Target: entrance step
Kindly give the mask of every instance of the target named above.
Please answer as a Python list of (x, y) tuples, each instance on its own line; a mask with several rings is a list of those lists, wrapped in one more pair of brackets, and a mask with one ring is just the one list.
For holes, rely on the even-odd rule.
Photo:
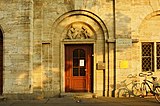
[(0, 96), (0, 101), (6, 100), (7, 98), (1, 95)]
[(61, 92), (60, 97), (67, 97), (80, 98), (97, 98), (97, 95), (94, 93), (62, 93)]

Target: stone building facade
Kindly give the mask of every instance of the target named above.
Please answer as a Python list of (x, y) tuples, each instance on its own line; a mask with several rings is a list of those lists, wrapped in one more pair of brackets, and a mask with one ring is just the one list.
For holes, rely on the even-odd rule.
[[(117, 96), (118, 92), (118, 85), (129, 75), (137, 75), (141, 72), (144, 72), (149, 70), (153, 71), (154, 76), (160, 76), (160, 31), (159, 33), (160, 25), (160, 0), (0, 0), (0, 61), (0, 91), (1, 95), (4, 95), (9, 98), (27, 98), (31, 99), (35, 98), (38, 99), (48, 97), (53, 97), (62, 94), (82, 92), (91, 93), (101, 96)], [(138, 76), (137, 79), (142, 80)]]

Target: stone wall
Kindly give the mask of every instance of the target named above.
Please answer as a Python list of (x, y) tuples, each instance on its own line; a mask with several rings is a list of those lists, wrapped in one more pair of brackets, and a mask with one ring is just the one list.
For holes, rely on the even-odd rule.
[(3, 93), (6, 94), (28, 93), (30, 93), (32, 88), (31, 81), (31, 69), (32, 71), (31, 64), (32, 62), (31, 57), (32, 49), (31, 51), (32, 45), (31, 46), (32, 24), (32, 18), (33, 20), (32, 13), (33, 10), (32, 7), (33, 2), (25, 0), (21, 1), (17, 0), (11, 1), (1, 0), (0, 3), (0, 23), (1, 29), (3, 33), (4, 39), (3, 41), (4, 45), (4, 61), (3, 66), (4, 64), (3, 77)]
[[(96, 30), (97, 30), (97, 35), (95, 36), (101, 36), (99, 35), (103, 32), (98, 32), (99, 29), (95, 29), (98, 25), (97, 26), (93, 24), (92, 20), (88, 18), (86, 18), (82, 16), (77, 16), (77, 18), (72, 18), (64, 17), (67, 12), (75, 10), (86, 10), (91, 12), (95, 14), (104, 21), (107, 26), (108, 31), (108, 35), (106, 36), (110, 36), (112, 37), (113, 32), (112, 30), (113, 26), (112, 5), (112, 1), (98, 0), (89, 1), (85, 0), (80, 1), (78, 0), (64, 0), (66, 1), (61, 0), (56, 1), (42, 0), (44, 1), (39, 0), (34, 2), (34, 11), (35, 9), (34, 16), (34, 49), (34, 61), (33, 59), (34, 70), (38, 69), (37, 68), (41, 70), (42, 71), (35, 72), (38, 76), (42, 76), (37, 81), (36, 79), (32, 82), (36, 82), (32, 85), (38, 84), (39, 82), (39, 88), (37, 89), (35, 88), (36, 92), (39, 89), (44, 91), (44, 95), (50, 95), (50, 96), (54, 95), (59, 94), (59, 90), (60, 91), (64, 92), (64, 78), (63, 80), (64, 74), (64, 49), (63, 51), (64, 43), (62, 43), (62, 41), (65, 37), (66, 36), (62, 34), (66, 27), (72, 23), (78, 21), (86, 22), (89, 24), (94, 25), (92, 27)], [(95, 76), (95, 83), (94, 92), (99, 92), (100, 95), (102, 95), (103, 85), (103, 71), (98, 71), (94, 70)], [(94, 63), (95, 64), (99, 61), (103, 61), (103, 46), (104, 42), (103, 38), (99, 38), (99, 41), (97, 41), (97, 45), (95, 46), (95, 50), (97, 53)], [(109, 8), (105, 8), (106, 5)], [(65, 19), (60, 19), (63, 18)]]
[[(64, 44), (79, 44), (83, 41), (76, 41), (72, 42), (65, 40), (67, 28), (74, 23), (78, 25), (86, 26), (95, 37), (95, 39), (91, 41), (85, 41), (82, 43), (93, 44), (94, 46), (94, 83), (93, 92), (101, 96), (105, 93), (105, 95), (112, 96), (114, 90), (118, 88), (118, 84), (130, 74), (137, 74), (142, 71), (141, 68), (141, 42), (152, 41), (155, 43), (159, 41), (159, 31), (158, 33), (159, 25), (159, 10), (160, 8), (158, 0), (115, 0), (115, 26), (114, 23), (113, 0), (8, 0), (0, 0), (0, 27), (3, 33), (4, 39), (4, 53), (3, 88), (4, 94), (30, 94), (39, 99), (45, 97), (50, 97), (59, 95), (60, 92), (64, 92), (64, 71), (65, 67), (64, 56), (65, 53), (64, 48)], [(106, 73), (105, 86), (104, 83), (103, 70), (96, 70), (96, 63), (105, 61), (106, 68), (105, 69)], [(155, 76), (159, 76), (160, 72), (155, 70)], [(133, 39), (139, 39), (139, 42), (133, 42)], [(122, 45), (123, 40), (128, 45)]]
[[(131, 81), (132, 80), (127, 78), (128, 74), (137, 75), (138, 79), (141, 80), (144, 78), (139, 78), (138, 75), (141, 71), (142, 73), (142, 66), (141, 61), (142, 63), (141, 50), (141, 43), (144, 42), (159, 42), (158, 37), (159, 39), (159, 32), (157, 32), (159, 27), (157, 24), (159, 23), (159, 12), (160, 6), (158, 0), (116, 0), (116, 34), (117, 38), (128, 39), (137, 39), (140, 41), (135, 43), (134, 43), (130, 46), (122, 48), (120, 50), (117, 48), (116, 56), (117, 64), (117, 85), (119, 84), (126, 79), (128, 81), (127, 83)], [(160, 73), (159, 71), (155, 69), (154, 76), (158, 76)], [(125, 67), (123, 67), (121, 63), (123, 63), (127, 66)], [(118, 90), (118, 85), (117, 88)]]

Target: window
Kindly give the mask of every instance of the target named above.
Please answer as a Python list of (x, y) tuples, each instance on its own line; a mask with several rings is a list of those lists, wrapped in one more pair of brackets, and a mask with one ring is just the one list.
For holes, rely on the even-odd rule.
[(86, 67), (86, 65), (85, 62), (86, 64), (85, 60), (86, 62), (85, 57), (86, 55), (84, 50), (82, 49), (75, 49), (73, 52), (73, 76), (86, 76), (86, 69), (85, 71)]
[(143, 42), (142, 45), (142, 71), (154, 71), (156, 68), (156, 70), (160, 70), (160, 42), (155, 43), (151, 42)]
[(156, 60), (157, 64), (156, 67), (157, 65), (157, 70), (160, 70), (160, 42), (159, 42), (157, 43), (156, 44)]

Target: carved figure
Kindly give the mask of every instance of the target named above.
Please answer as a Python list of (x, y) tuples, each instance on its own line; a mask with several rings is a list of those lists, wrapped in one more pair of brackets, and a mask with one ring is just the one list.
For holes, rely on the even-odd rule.
[(75, 32), (75, 28), (72, 27), (74, 26), (71, 26), (68, 31), (67, 34), (67, 38), (72, 39), (73, 39), (73, 35)]
[(83, 25), (82, 28), (82, 34), (86, 39), (89, 38), (90, 38), (90, 36), (88, 32), (87, 31), (87, 27), (86, 29)]
[(88, 33), (87, 28), (83, 26), (80, 28), (76, 28), (71, 25), (71, 26), (67, 32), (66, 39), (86, 39), (90, 38), (90, 34)]

